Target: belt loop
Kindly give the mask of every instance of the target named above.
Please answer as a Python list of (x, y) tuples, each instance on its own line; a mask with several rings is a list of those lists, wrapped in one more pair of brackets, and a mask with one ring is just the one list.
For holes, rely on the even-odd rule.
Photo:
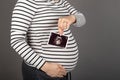
[(68, 75), (68, 80), (72, 80), (71, 72), (69, 72)]

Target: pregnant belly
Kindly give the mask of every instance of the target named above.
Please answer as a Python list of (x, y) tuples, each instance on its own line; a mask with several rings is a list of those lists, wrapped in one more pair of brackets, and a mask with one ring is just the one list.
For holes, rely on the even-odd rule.
[(47, 44), (48, 45), (42, 45), (42, 50), (43, 50), (41, 54), (40, 55), (47, 61), (61, 64), (68, 72), (72, 70), (73, 70), (76, 65), (78, 57), (78, 49), (76, 45), (76, 44), (73, 46), (69, 46), (68, 44), (66, 48), (62, 48), (60, 47)]
[[(72, 70), (73, 70), (76, 65), (78, 57), (78, 48), (75, 40), (72, 34), (69, 30), (68, 30), (64, 32), (64, 35), (68, 37), (67, 44), (65, 48), (61, 47), (48, 44), (50, 35), (49, 31), (48, 34), (42, 34), (44, 33), (38, 34), (37, 38), (38, 37), (37, 41), (39, 41), (39, 43), (34, 41), (30, 41), (33, 43), (30, 44), (32, 48), (33, 48), (36, 53), (37, 53), (47, 61), (52, 62), (58, 63), (62, 65), (68, 72)], [(38, 46), (33, 46), (36, 45)], [(55, 32), (54, 30), (53, 32)]]

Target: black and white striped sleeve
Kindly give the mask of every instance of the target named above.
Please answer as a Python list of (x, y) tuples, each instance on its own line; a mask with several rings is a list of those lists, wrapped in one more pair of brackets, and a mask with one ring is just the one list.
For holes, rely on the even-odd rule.
[(64, 0), (64, 3), (68, 10), (71, 15), (75, 15), (76, 19), (76, 23), (72, 24), (75, 26), (79, 27), (83, 26), (86, 22), (85, 16), (80, 12), (77, 10), (72, 6), (71, 5), (68, 1)]
[(20, 56), (28, 63), (34, 67), (36, 67), (38, 69), (42, 67), (42, 66), (45, 62), (45, 61), (40, 55), (36, 54), (34, 50), (29, 46), (26, 40), (26, 36), (27, 32), (32, 20), (35, 13), (37, 9), (36, 8), (37, 6), (33, 0), (18, 0), (13, 11), (11, 25), (11, 45)]

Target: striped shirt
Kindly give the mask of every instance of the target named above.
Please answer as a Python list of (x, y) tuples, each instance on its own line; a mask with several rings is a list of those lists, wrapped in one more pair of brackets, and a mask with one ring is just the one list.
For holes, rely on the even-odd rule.
[(48, 44), (48, 42), (50, 35), (51, 32), (58, 33), (58, 19), (63, 16), (74, 15), (75, 15), (76, 19), (76, 23), (73, 25), (78, 27), (84, 25), (85, 21), (85, 19), (82, 13), (79, 12), (73, 7), (65, 0), (58, 0), (58, 2), (53, 1), (49, 0), (18, 0), (13, 11), (11, 25), (11, 45), (16, 52), (20, 55), (27, 64), (38, 69), (39, 69), (43, 66), (46, 61), (51, 62), (58, 63), (62, 65), (67, 71), (69, 71), (73, 70), (76, 65), (78, 57), (78, 48), (75, 40), (74, 37), (71, 32), (70, 29), (68, 29), (64, 31), (64, 35), (68, 37), (67, 45), (66, 48), (55, 46)]

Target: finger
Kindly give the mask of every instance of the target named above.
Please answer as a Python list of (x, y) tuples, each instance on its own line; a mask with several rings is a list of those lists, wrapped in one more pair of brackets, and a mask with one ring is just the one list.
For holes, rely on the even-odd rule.
[(66, 76), (66, 72), (61, 70), (61, 72), (60, 70), (61, 75)]
[(62, 19), (59, 19), (58, 22), (58, 31), (61, 36), (63, 33), (62, 25), (61, 22), (62, 24)]
[(62, 70), (62, 74), (65, 76), (67, 73), (65, 70)]
[(65, 77), (61, 75), (60, 75), (56, 76), (60, 78)]
[(57, 75), (57, 76), (62, 77), (64, 77), (63, 73), (59, 72)]
[(64, 18), (61, 22), (63, 23), (61, 23), (62, 25), (62, 29), (64, 29), (64, 31), (67, 26), (67, 22)]
[(58, 25), (59, 27), (60, 28), (64, 30), (67, 28), (68, 22), (67, 20), (63, 19), (59, 19)]
[(66, 75), (67, 72), (66, 71), (63, 67), (64, 66), (59, 65), (60, 70), (60, 74), (61, 73), (64, 75)]
[(67, 30), (70, 26), (69, 22), (67, 22), (66, 24), (66, 28)]
[(57, 75), (57, 77), (61, 77), (61, 78), (65, 76), (59, 75)]
[(65, 70), (65, 68), (61, 65), (58, 66), (63, 70)]
[(64, 24), (64, 30), (69, 28), (70, 27), (70, 23), (67, 19)]
[(58, 27), (58, 31), (60, 35), (62, 35), (64, 31), (63, 29), (59, 28)]
[(57, 77), (65, 77), (63, 75), (59, 73), (58, 75), (57, 73)]
[(63, 21), (63, 26), (64, 30), (67, 29), (67, 22), (65, 21)]
[(58, 25), (60, 25), (58, 31), (59, 29), (59, 34), (62, 35), (67, 25), (66, 22), (64, 22), (61, 20), (60, 24)]
[(58, 28), (62, 28), (62, 20), (61, 17), (58, 21)]

